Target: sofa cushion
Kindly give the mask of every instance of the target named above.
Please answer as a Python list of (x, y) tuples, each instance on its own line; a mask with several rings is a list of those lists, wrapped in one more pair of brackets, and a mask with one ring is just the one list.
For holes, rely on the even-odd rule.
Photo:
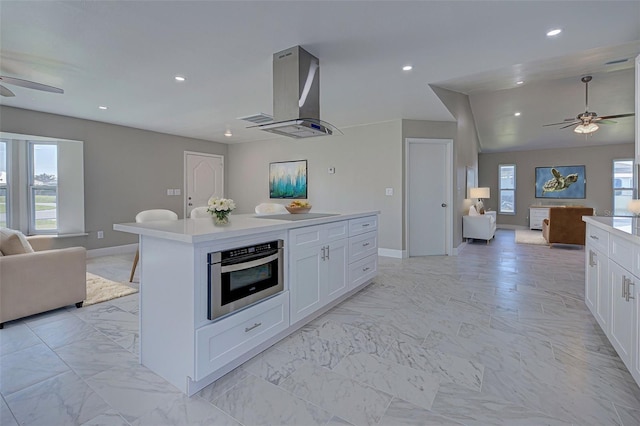
[(7, 228), (0, 228), (0, 250), (4, 256), (11, 255), (29, 253), (33, 253), (34, 251), (24, 235), (19, 231), (14, 230)]

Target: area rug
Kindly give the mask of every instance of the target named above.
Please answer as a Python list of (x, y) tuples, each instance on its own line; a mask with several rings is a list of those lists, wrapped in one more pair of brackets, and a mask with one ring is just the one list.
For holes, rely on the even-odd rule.
[(87, 306), (106, 301), (132, 294), (137, 293), (138, 289), (121, 283), (115, 282), (88, 272), (86, 281), (87, 285), (87, 296), (83, 306)]
[(515, 231), (515, 242), (521, 244), (526, 244), (547, 245), (547, 243), (543, 236), (541, 231), (531, 230), (523, 230), (519, 229)]

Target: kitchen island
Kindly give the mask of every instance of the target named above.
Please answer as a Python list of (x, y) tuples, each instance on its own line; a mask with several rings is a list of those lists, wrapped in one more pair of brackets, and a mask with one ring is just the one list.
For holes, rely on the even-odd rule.
[[(216, 226), (211, 218), (116, 224), (114, 230), (138, 234), (140, 255), (140, 362), (190, 396), (275, 343), (369, 284), (377, 274), (378, 228), (377, 211), (365, 212), (275, 216), (231, 215), (229, 225)], [(281, 240), (283, 245), (280, 266), (283, 275), (282, 291), (218, 318), (211, 319), (211, 275), (210, 262), (214, 253), (234, 253), (236, 248), (253, 247)]]
[(640, 386), (640, 219), (633, 217), (599, 217), (583, 216), (586, 226), (585, 267), (585, 303), (635, 380)]

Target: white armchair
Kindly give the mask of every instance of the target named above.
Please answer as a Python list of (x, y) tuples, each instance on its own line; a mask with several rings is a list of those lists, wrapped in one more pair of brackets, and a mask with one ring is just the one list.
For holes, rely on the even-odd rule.
[(486, 212), (486, 214), (480, 215), (469, 215), (463, 216), (463, 238), (472, 239), (479, 239), (486, 240), (488, 245), (490, 240), (494, 238), (496, 230), (496, 223), (495, 212)]

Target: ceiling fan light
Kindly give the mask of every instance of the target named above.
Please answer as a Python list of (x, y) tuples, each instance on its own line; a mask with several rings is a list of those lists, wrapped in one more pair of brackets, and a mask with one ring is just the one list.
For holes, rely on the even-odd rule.
[(583, 134), (589, 134), (594, 132), (598, 130), (599, 128), (598, 124), (592, 123), (588, 123), (590, 124), (582, 124), (578, 125), (574, 128), (574, 132), (576, 133)]

